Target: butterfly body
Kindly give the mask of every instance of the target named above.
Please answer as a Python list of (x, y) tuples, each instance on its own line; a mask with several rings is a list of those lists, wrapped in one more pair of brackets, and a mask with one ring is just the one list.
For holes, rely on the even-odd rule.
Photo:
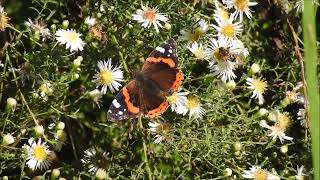
[(162, 44), (153, 51), (146, 60), (140, 72), (136, 73), (135, 78), (131, 81), (121, 90), (113, 101), (108, 111), (108, 118), (113, 121), (134, 118), (140, 115), (143, 115), (152, 118), (162, 114), (168, 107), (169, 103), (166, 98), (169, 95), (176, 91), (182, 83), (183, 77), (183, 73), (178, 68), (178, 59), (176, 53), (176, 45), (175, 40), (171, 39)]

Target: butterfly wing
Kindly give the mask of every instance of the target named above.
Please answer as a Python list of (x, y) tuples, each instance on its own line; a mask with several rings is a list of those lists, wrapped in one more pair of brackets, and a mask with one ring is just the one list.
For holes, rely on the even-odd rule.
[(182, 72), (177, 68), (178, 64), (178, 59), (176, 51), (176, 43), (173, 39), (169, 39), (169, 40), (157, 47), (155, 49), (149, 56), (143, 66), (142, 71), (143, 75), (157, 84), (162, 91), (168, 92), (172, 92), (177, 90), (180, 86), (184, 78)]
[(132, 118), (134, 118), (138, 116), (140, 112), (140, 95), (139, 89), (140, 89), (139, 85), (136, 80), (132, 80), (124, 87), (122, 89), (117, 95), (110, 105), (108, 112), (108, 119), (112, 121), (121, 120)]

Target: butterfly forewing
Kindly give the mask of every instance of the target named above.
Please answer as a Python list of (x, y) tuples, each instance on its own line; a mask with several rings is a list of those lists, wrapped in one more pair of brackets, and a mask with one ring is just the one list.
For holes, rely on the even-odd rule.
[(139, 109), (140, 104), (139, 97), (140, 92), (139, 91), (140, 89), (138, 83), (134, 80), (132, 80), (120, 91), (112, 102), (109, 108), (108, 113), (108, 118), (113, 121), (117, 120), (121, 120), (125, 119), (134, 118), (138, 116), (140, 112), (140, 107)]

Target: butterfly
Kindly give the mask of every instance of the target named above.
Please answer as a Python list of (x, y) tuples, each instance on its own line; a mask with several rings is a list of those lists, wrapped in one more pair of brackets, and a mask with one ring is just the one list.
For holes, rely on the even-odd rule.
[(135, 77), (125, 86), (120, 91), (112, 102), (107, 113), (109, 120), (114, 121), (135, 118), (141, 115), (152, 118), (161, 115), (170, 105), (166, 98), (168, 96), (177, 91), (181, 85), (184, 78), (182, 71), (178, 67), (178, 59), (176, 51), (176, 43), (174, 39), (170, 39), (154, 49), (144, 63), (140, 72), (136, 73)]

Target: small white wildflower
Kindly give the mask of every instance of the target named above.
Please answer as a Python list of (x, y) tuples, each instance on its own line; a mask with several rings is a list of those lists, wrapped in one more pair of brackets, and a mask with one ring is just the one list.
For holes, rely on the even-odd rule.
[(205, 36), (205, 35), (208, 30), (209, 25), (208, 24), (204, 19), (198, 19), (196, 24), (189, 30), (185, 29), (181, 30), (180, 31), (181, 36), (179, 38), (186, 41), (193, 42), (197, 41), (201, 38)]
[(48, 169), (51, 163), (51, 161), (48, 157), (52, 154), (52, 151), (50, 151), (48, 146), (47, 146), (45, 142), (41, 143), (41, 139), (40, 138), (36, 144), (36, 141), (32, 138), (28, 140), (28, 144), (26, 144), (22, 147), (27, 151), (27, 163), (26, 161), (27, 166), (33, 170), (39, 169), (41, 170)]
[(266, 122), (265, 120), (261, 120), (260, 123), (260, 125), (261, 127), (269, 129), (271, 131), (269, 135), (268, 133), (268, 136), (271, 136), (274, 141), (278, 138), (279, 139), (281, 143), (285, 140), (291, 140), (289, 141), (293, 140), (293, 138), (288, 136), (286, 136), (285, 131), (286, 129), (278, 124), (276, 124), (273, 126), (269, 126)]
[(29, 18), (28, 17), (28, 21), (24, 23), (33, 30), (40, 33), (43, 38), (43, 42), (44, 41), (49, 38), (51, 37), (51, 35), (50, 31), (47, 27), (46, 23), (44, 21), (40, 20), (35, 20), (34, 22)]
[(94, 75), (94, 80), (93, 80), (97, 85), (97, 87), (102, 86), (101, 93), (105, 94), (106, 93), (108, 89), (109, 89), (113, 94), (116, 90), (117, 92), (122, 85), (118, 82), (122, 82), (123, 80), (123, 71), (119, 68), (121, 67), (113, 67), (112, 65), (111, 58), (110, 60), (109, 58), (107, 62), (103, 61), (99, 61), (98, 64), (99, 71)]
[(198, 44), (197, 42), (193, 42), (191, 46), (192, 47), (188, 47), (189, 50), (194, 54), (196, 59), (204, 59), (205, 57), (205, 52), (203, 47), (202, 44)]
[(168, 133), (171, 129), (171, 126), (167, 123), (160, 123), (153, 121), (148, 123), (149, 127), (149, 131), (154, 134), (157, 134), (153, 137), (153, 141), (155, 144), (159, 144), (164, 141), (168, 139), (169, 139)]
[(232, 22), (235, 20), (233, 15), (231, 15), (228, 20), (224, 21), (221, 16), (221, 18), (215, 18), (217, 25), (212, 24), (212, 27), (214, 27), (218, 33), (217, 36), (220, 38), (224, 38), (232, 40), (233, 39), (237, 39), (237, 36), (240, 35), (243, 29), (242, 30), (242, 26), (240, 22)]
[(89, 172), (93, 174), (96, 174), (99, 169), (108, 169), (109, 163), (108, 153), (105, 152), (100, 149), (90, 148), (91, 149), (87, 149), (84, 153), (84, 157), (81, 160), (82, 163), (87, 167)]
[(39, 88), (39, 92), (41, 97), (45, 97), (49, 95), (53, 92), (53, 89), (51, 83), (47, 82), (43, 83)]
[(85, 44), (81, 38), (81, 34), (76, 32), (74, 29), (68, 29), (66, 30), (62, 29), (58, 29), (56, 33), (56, 37), (57, 41), (61, 44), (65, 44), (66, 45), (66, 49), (69, 49), (70, 47), (70, 52), (77, 51), (79, 50), (82, 51)]
[(201, 118), (204, 113), (205, 113), (205, 109), (201, 106), (203, 106), (199, 100), (198, 98), (191, 96), (190, 95), (187, 99), (187, 101), (184, 106), (180, 106), (176, 108), (176, 112), (179, 114), (181, 114), (186, 115), (189, 111), (189, 120), (193, 115), (196, 118)]
[(229, 14), (227, 10), (223, 8), (220, 7), (217, 0), (215, 0), (215, 3), (214, 18), (221, 18), (222, 21), (225, 21), (229, 19)]
[(234, 15), (236, 19), (239, 15), (240, 17), (240, 21), (244, 20), (243, 19), (243, 14), (247, 14), (245, 15), (250, 19), (252, 16), (250, 8), (250, 6), (254, 6), (258, 4), (259, 3), (254, 2), (250, 2), (250, 0), (223, 0), (223, 2), (226, 6), (226, 7), (230, 9), (230, 8), (234, 8), (235, 10)]
[(267, 82), (262, 80), (259, 78), (247, 78), (246, 84), (250, 86), (247, 88), (253, 90), (253, 93), (251, 97), (252, 98), (258, 99), (258, 102), (260, 105), (264, 103), (263, 93), (267, 90)]
[(267, 171), (267, 170), (261, 168), (261, 166), (253, 166), (248, 170), (244, 170), (244, 175), (243, 173), (242, 177), (247, 179), (264, 180), (280, 180), (280, 177), (272, 173)]
[(176, 111), (179, 106), (184, 106), (186, 104), (187, 100), (187, 94), (188, 96), (189, 92), (179, 92), (182, 90), (180, 89), (176, 92), (175, 92), (171, 95), (167, 97), (166, 98), (169, 103), (171, 107), (171, 109), (174, 113)]
[(219, 77), (217, 78), (221, 78), (222, 81), (227, 82), (225, 81), (230, 81), (234, 80), (237, 76), (234, 74), (233, 70), (235, 69), (236, 65), (236, 63), (235, 62), (227, 61), (218, 61), (216, 62), (210, 62), (209, 64), (209, 68), (212, 73), (213, 71), (213, 75)]
[(153, 25), (157, 33), (158, 31), (159, 33), (159, 27), (161, 28), (164, 26), (159, 22), (164, 22), (168, 21), (168, 19), (164, 13), (158, 13), (158, 9), (157, 7), (153, 8), (148, 7), (147, 4), (145, 7), (142, 3), (141, 5), (141, 9), (136, 10), (136, 13), (132, 15), (132, 19), (142, 24), (142, 26), (146, 28), (150, 28)]
[(224, 175), (228, 177), (232, 175), (232, 170), (233, 169), (227, 168), (226, 167)]
[(306, 127), (306, 109), (304, 108), (300, 108), (298, 111), (297, 115), (298, 117), (297, 118), (300, 122), (301, 126)]

